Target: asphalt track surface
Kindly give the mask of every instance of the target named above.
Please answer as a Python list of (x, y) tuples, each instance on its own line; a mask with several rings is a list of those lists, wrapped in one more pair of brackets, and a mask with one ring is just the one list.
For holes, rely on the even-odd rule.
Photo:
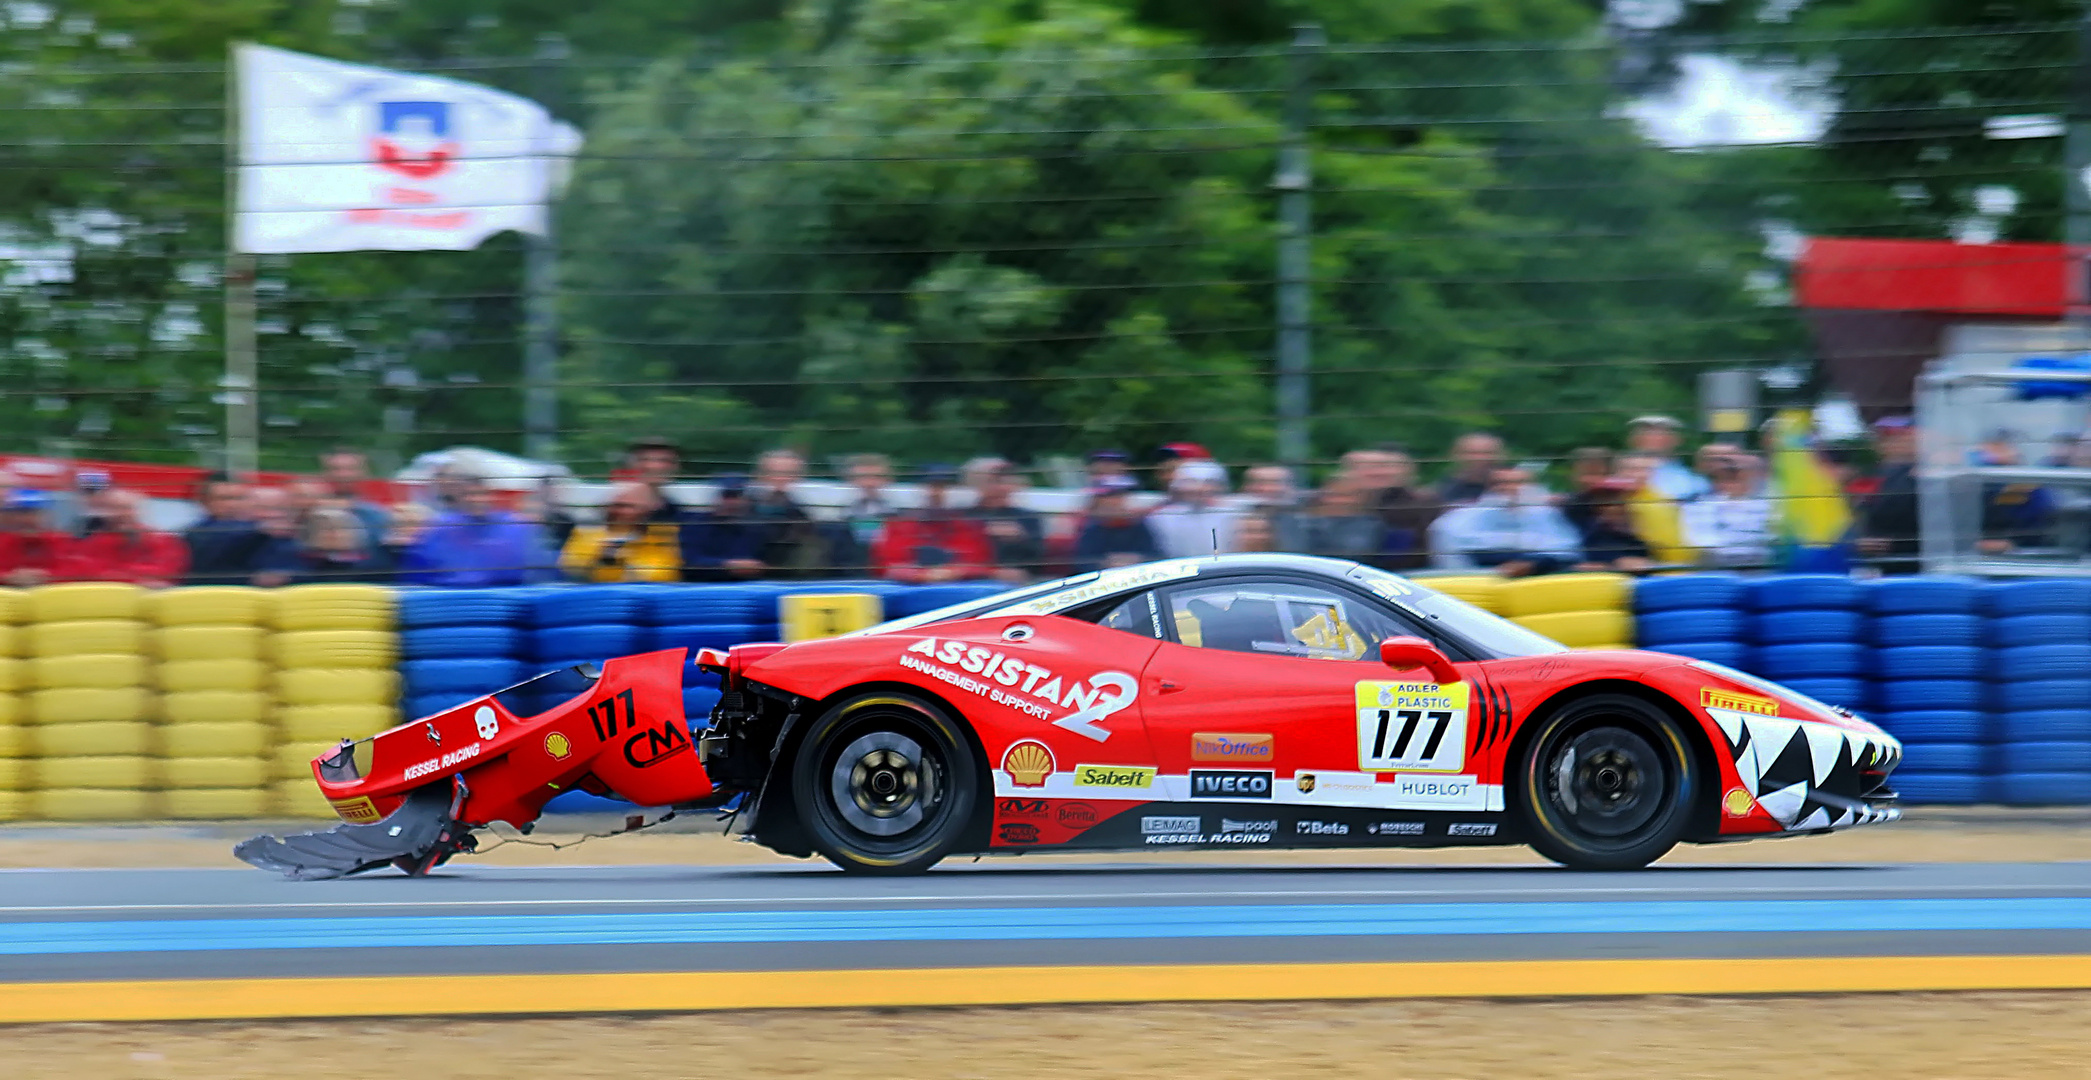
[[(1021, 862), (987, 860), (902, 879), (846, 876), (817, 864), (770, 867), (453, 867), (419, 880), (388, 873), (334, 882), (293, 883), (252, 869), (0, 871), (0, 1020), (186, 1015), (178, 1005), (87, 1006), (63, 1013), (50, 992), (133, 989), (236, 985), (271, 1003), (288, 987), (319, 988), (305, 1007), (283, 1006), (280, 1015), (381, 1012), (342, 987), (399, 995), (419, 987), (506, 987), (522, 1012), (521, 978), (545, 994), (613, 985), (673, 988), (660, 1007), (730, 1007), (762, 979), (800, 989), (752, 999), (771, 1004), (892, 1004), (1043, 1000), (1139, 1000), (1149, 984), (1155, 996), (1298, 996), (1304, 987), (1431, 994), (1419, 981), (1446, 975), (1443, 992), (1636, 992), (1635, 986), (1689, 992), (1701, 983), (1647, 982), (1649, 971), (1730, 972), (1703, 985), (1708, 992), (1988, 985), (2091, 986), (2091, 863), (1810, 867), (1692, 866), (1600, 875), (1553, 868), (1371, 868)], [(1010, 990), (1055, 970), (1061, 990)], [(613, 993), (595, 1007), (648, 1007)], [(243, 1015), (230, 1003), (192, 1015)]]

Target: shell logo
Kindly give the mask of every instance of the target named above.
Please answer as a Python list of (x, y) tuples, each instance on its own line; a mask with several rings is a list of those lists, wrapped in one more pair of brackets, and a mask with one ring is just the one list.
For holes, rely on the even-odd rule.
[(1740, 787), (1731, 788), (1725, 795), (1724, 809), (1729, 816), (1738, 817), (1746, 816), (1751, 810), (1754, 804), (1754, 799), (1746, 790)]
[(1002, 761), (1002, 768), (1010, 777), (1013, 784), (1020, 787), (1039, 787), (1044, 785), (1046, 779), (1055, 769), (1055, 761), (1049, 748), (1039, 742), (1028, 740), (1013, 744), (1006, 752)]
[(563, 760), (570, 756), (572, 749), (570, 741), (563, 733), (553, 732), (546, 736), (544, 743), (545, 752), (555, 760)]

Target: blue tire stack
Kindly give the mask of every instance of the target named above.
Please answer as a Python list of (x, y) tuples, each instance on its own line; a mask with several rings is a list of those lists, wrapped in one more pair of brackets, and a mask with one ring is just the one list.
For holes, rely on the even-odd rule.
[(1827, 704), (1864, 712), (1871, 708), (1871, 689), (1864, 677), (1864, 597), (1858, 583), (1839, 575), (1795, 574), (1752, 579), (1746, 584), (1747, 636), (1753, 647), (1750, 670)]
[(1987, 709), (1990, 692), (1985, 679), (1990, 656), (1980, 647), (1982, 587), (1972, 580), (1952, 577), (1883, 578), (1864, 587), (1870, 624), (1873, 719), (1905, 744), (1906, 756), (1892, 784), (1910, 803), (1970, 804), (1988, 797), (1994, 735)]
[(1998, 801), (2022, 805), (2091, 804), (2091, 582), (2071, 579), (2026, 581), (1992, 585), (1985, 590), (1992, 706), (1998, 742), (1991, 796)]
[[(528, 610), (527, 651), (531, 675), (582, 664), (599, 665), (609, 659), (644, 651), (646, 595), (652, 585), (582, 585), (529, 590), (522, 599)], [(534, 714), (562, 703), (558, 699), (529, 701)]]
[(1696, 658), (1744, 670), (1750, 669), (1750, 650), (1744, 638), (1744, 615), (1742, 609), (1746, 590), (1742, 579), (1732, 574), (1716, 573), (1643, 579), (1638, 582), (1634, 594), (1636, 640), (1641, 648)]
[(397, 610), (400, 629), (402, 712), (407, 719), (423, 717), (519, 682), (530, 675), (521, 659), (526, 653), (524, 634), (517, 628), (526, 608), (513, 590), (402, 589)]
[[(725, 649), (742, 643), (778, 640), (776, 587), (751, 583), (654, 590), (649, 599), (647, 649), (686, 648), (693, 658), (699, 648)], [(693, 727), (705, 726), (720, 696), (716, 677), (685, 665), (683, 694), (685, 715)]]

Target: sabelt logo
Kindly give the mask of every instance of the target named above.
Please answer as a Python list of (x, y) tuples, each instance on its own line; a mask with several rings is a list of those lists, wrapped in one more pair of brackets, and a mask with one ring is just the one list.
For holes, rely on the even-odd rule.
[(1773, 716), (1779, 715), (1779, 702), (1771, 698), (1709, 687), (1703, 687), (1701, 693), (1702, 707), (1724, 709)]
[(1447, 827), (1447, 836), (1461, 836), (1484, 837), (1495, 836), (1497, 829), (1497, 825), (1493, 823), (1453, 823)]
[(1156, 767), (1116, 765), (1092, 765), (1085, 764), (1075, 767), (1072, 786), (1079, 788), (1113, 790), (1151, 790), (1157, 772)]
[(1268, 799), (1272, 797), (1273, 773), (1269, 771), (1203, 770), (1190, 770), (1191, 798), (1240, 799)]
[(1274, 759), (1274, 737), (1268, 734), (1193, 733), (1191, 760), (1202, 762), (1237, 762), (1268, 763)]

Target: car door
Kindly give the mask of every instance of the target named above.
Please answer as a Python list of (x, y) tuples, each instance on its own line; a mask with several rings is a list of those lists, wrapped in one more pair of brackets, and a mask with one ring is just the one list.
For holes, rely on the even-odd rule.
[[(1487, 789), (1475, 780), (1470, 747), (1488, 702), (1482, 672), (1444, 641), (1434, 642), (1453, 659), (1463, 681), (1440, 687), (1424, 671), (1395, 672), (1377, 660), (1379, 643), (1393, 636), (1430, 636), (1425, 628), (1364, 592), (1303, 578), (1271, 576), (1207, 580), (1157, 591), (1164, 640), (1143, 671), (1143, 718), (1166, 786), (1178, 801), (1289, 804), (1324, 807), (1466, 811), (1500, 809), (1500, 788)], [(1342, 837), (1343, 821), (1285, 814), (1301, 839)]]

